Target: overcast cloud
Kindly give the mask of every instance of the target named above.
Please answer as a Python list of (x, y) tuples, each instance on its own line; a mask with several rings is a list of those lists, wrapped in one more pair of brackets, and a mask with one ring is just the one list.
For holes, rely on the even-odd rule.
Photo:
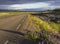
[(0, 4), (18, 4), (29, 3), (37, 2), (48, 1), (52, 1), (50, 0), (0, 0)]
[(60, 8), (60, 0), (0, 0), (0, 9), (14, 9), (12, 10), (17, 9), (17, 10), (20, 9), (39, 9), (40, 11), (41, 7), (43, 9), (49, 9)]

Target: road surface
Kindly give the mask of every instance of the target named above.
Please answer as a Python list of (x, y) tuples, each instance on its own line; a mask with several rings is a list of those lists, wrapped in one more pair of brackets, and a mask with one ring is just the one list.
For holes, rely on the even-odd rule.
[[(0, 44), (19, 44), (23, 41), (21, 40), (25, 40), (23, 39), (25, 38), (20, 35), (15, 33), (8, 32), (10, 31), (19, 31), (18, 30), (21, 25), (19, 24), (23, 23), (21, 22), (25, 20), (23, 19), (25, 19), (27, 15), (14, 15), (16, 16), (12, 16), (3, 18), (0, 19)], [(5, 31), (4, 32), (4, 30), (5, 30)], [(8, 30), (9, 30), (9, 31), (8, 31)]]
[(15, 30), (16, 30), (16, 29), (21, 21), (22, 21), (23, 17), (24, 19), (26, 15), (15, 15), (17, 16), (13, 16), (6, 18), (4, 18), (0, 19), (0, 29), (6, 29), (13, 30), (11, 29)]

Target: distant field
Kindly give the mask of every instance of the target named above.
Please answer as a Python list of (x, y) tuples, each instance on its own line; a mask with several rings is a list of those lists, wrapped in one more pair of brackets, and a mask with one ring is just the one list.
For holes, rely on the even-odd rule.
[(15, 15), (19, 15), (20, 13), (20, 15), (25, 13), (23, 12), (0, 12), (0, 17), (7, 16)]

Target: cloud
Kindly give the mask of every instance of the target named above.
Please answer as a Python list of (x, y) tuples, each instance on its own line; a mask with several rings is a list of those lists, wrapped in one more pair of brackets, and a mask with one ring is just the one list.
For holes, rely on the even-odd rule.
[(18, 9), (32, 9), (39, 8), (46, 7), (50, 5), (50, 3), (38, 2), (37, 3), (33, 3), (23, 4), (14, 4), (9, 6), (9, 8)]
[(25, 9), (29, 9), (33, 10), (32, 9), (36, 10), (39, 9), (37, 10), (44, 9), (44, 10), (51, 9), (60, 8), (60, 1), (58, 0), (48, 0), (50, 1), (46, 0), (5, 0), (5, 3), (4, 1), (4, 0), (0, 0), (0, 2), (4, 2), (4, 3), (0, 3), (0, 9), (8, 9), (17, 10), (21, 9), (20, 10)]
[[(53, 0), (0, 0), (0, 4), (23, 4), (23, 3), (34, 3), (35, 2), (53, 1)], [(54, 1), (56, 1), (54, 0)]]

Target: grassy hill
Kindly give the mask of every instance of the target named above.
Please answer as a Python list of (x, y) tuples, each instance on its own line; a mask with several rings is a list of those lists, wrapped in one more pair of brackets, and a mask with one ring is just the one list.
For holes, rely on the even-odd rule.
[[(52, 17), (53, 14), (53, 18), (55, 18), (55, 17), (57, 14), (60, 14), (60, 12), (59, 12), (60, 10), (59, 9), (58, 10), (55, 9), (55, 10), (52, 11), (53, 12), (52, 14), (49, 13), (48, 15), (47, 13), (45, 14), (45, 13), (42, 13), (41, 12), (39, 13), (38, 11), (36, 14), (35, 12), (2, 12), (0, 13), (0, 17), (4, 16), (17, 15), (20, 14), (21, 15), (21, 14), (28, 14), (28, 16), (32, 23), (32, 24), (34, 24), (35, 28), (37, 28), (36, 30), (37, 30), (37, 32), (28, 32), (26, 36), (27, 38), (31, 39), (32, 41), (34, 41), (34, 44), (39, 44), (40, 43), (40, 44), (60, 44), (60, 23), (56, 23), (54, 20), (56, 20), (56, 19), (53, 20), (53, 21), (49, 20), (50, 18), (49, 17)], [(47, 17), (47, 20), (45, 19)], [(31, 14), (33, 13), (34, 15)], [(56, 12), (56, 14), (54, 12)], [(43, 20), (42, 18), (44, 18)], [(41, 17), (43, 17), (41, 18)], [(58, 11), (59, 10), (59, 11)], [(54, 13), (54, 14), (53, 13)], [(48, 18), (49, 18), (49, 19)]]
[[(60, 24), (49, 21), (46, 21), (39, 18), (35, 16), (30, 16), (33, 24), (34, 24), (39, 28), (37, 29), (38, 31), (37, 39), (35, 40), (40, 41), (38, 42), (45, 44), (43, 43), (48, 44), (46, 43), (51, 44), (55, 44), (60, 43), (57, 41), (60, 41), (59, 36), (60, 38), (59, 34), (60, 36)], [(32, 38), (34, 38), (33, 36)], [(33, 33), (33, 35), (34, 35), (34, 34)], [(35, 34), (35, 36), (36, 36), (36, 35)], [(58, 37), (58, 38), (57, 39), (57, 37)]]
[[(43, 12), (41, 13), (41, 12), (40, 13), (39, 12), (38, 13), (31, 13), (32, 15), (30, 15), (30, 18), (32, 20), (32, 23), (37, 26), (36, 27), (38, 27), (37, 31), (38, 31), (38, 34), (37, 33), (36, 34), (34, 33), (31, 35), (31, 33), (30, 33), (30, 37), (33, 38), (35, 37), (35, 39), (34, 40), (37, 40), (35, 42), (38, 41), (38, 43), (37, 44), (39, 43), (42, 44), (43, 43), (43, 44), (60, 44), (60, 23), (57, 23), (57, 21), (60, 21), (60, 20), (58, 20), (60, 17), (59, 16), (60, 15), (60, 9), (55, 9), (55, 10), (50, 11), (50, 13)], [(42, 18), (44, 18), (43, 20)], [(47, 18), (47, 20), (45, 18)], [(37, 38), (36, 38), (37, 35)], [(41, 18), (41, 17), (43, 17)], [(32, 36), (32, 37), (31, 36)]]

